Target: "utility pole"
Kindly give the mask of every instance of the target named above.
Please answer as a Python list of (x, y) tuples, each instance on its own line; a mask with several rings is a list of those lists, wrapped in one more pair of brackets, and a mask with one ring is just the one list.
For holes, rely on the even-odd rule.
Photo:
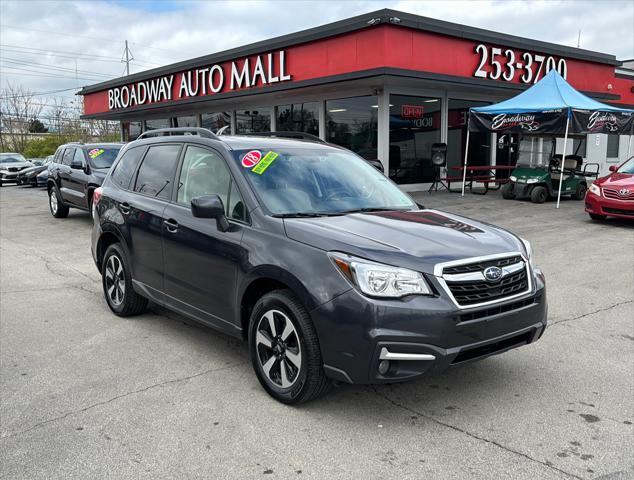
[(130, 68), (129, 70), (130, 61), (134, 59), (133, 55), (128, 46), (128, 42), (129, 41), (125, 40), (125, 50), (124, 52), (125, 60), (122, 59), (121, 62), (126, 64), (126, 76), (130, 76)]

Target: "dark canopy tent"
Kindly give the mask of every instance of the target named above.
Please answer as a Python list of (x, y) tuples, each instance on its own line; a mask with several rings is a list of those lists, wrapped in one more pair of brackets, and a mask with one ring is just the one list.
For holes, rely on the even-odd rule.
[[(594, 134), (598, 133), (634, 135), (634, 110), (620, 108), (601, 103), (577, 91), (555, 70), (551, 70), (544, 78), (527, 90), (508, 100), (492, 105), (470, 109), (469, 114), (463, 174), (462, 196), (465, 190), (469, 138), (469, 132), (480, 132), (484, 131), (541, 135), (564, 135), (564, 155), (569, 134)], [(560, 181), (557, 204), (559, 209), (562, 181)]]

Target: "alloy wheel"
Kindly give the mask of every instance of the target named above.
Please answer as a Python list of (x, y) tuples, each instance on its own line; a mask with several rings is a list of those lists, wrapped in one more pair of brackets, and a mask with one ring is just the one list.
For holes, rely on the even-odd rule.
[(50, 205), (52, 213), (55, 214), (57, 213), (58, 205), (57, 197), (56, 193), (54, 189), (51, 189), (49, 197), (50, 199)]
[(123, 266), (120, 258), (116, 255), (111, 255), (108, 259), (106, 266), (105, 277), (107, 294), (113, 305), (117, 306), (121, 305), (125, 297), (125, 278)]
[(301, 344), (297, 330), (288, 316), (279, 310), (268, 310), (260, 319), (257, 326), (255, 342), (257, 356), (259, 364), (268, 380), (276, 386), (286, 389), (294, 385), (300, 375), (302, 360)]

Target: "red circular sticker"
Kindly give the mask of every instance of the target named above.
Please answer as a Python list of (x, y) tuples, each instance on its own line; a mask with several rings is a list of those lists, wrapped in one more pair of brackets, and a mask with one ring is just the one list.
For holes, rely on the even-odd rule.
[(258, 164), (261, 160), (262, 156), (261, 152), (256, 150), (249, 151), (243, 158), (241, 162), (243, 167), (247, 168), (251, 168)]

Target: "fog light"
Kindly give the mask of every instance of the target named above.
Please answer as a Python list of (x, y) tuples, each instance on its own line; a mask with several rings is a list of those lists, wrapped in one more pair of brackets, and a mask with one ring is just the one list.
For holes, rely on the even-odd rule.
[(378, 370), (381, 375), (385, 375), (389, 370), (390, 366), (390, 362), (387, 360), (381, 360), (378, 366)]

